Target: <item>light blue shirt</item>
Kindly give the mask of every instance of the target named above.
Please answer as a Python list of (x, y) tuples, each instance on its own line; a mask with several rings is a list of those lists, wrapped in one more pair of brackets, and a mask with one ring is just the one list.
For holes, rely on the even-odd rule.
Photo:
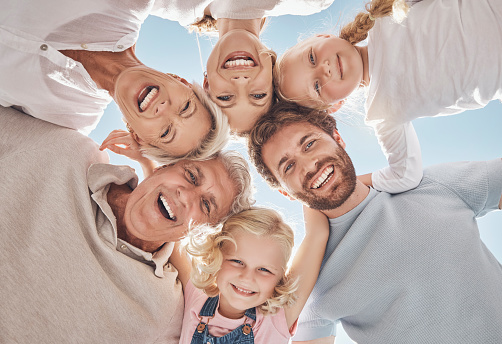
[(365, 200), (350, 212), (330, 221), (330, 236), (318, 280), (300, 318), (299, 329), (293, 340), (308, 340), (335, 335), (336, 322), (341, 321), (347, 334), (358, 343), (456, 343), (502, 343), (502, 266), (480, 240), (476, 219), (497, 208), (502, 192), (502, 160), (497, 159), (489, 162), (466, 162), (437, 165), (424, 171), (424, 178), (418, 187), (407, 192), (393, 195), (371, 189)]

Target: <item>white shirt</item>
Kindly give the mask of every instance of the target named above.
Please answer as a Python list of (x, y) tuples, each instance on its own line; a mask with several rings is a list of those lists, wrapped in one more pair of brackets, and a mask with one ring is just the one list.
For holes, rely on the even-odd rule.
[(168, 19), (178, 21), (183, 25), (191, 24), (203, 16), (205, 7), (210, 6), (214, 18), (231, 18), (242, 19), (285, 14), (312, 14), (328, 7), (334, 0), (301, 1), (297, 0), (279, 1), (227, 1), (193, 0), (185, 1), (163, 0), (137, 0), (133, 1), (115, 0), (97, 0), (75, 1), (51, 0), (2, 0), (2, 10), (0, 14), (0, 106), (18, 106), (23, 111), (35, 117), (63, 126), (75, 129), (87, 134), (95, 128), (105, 109), (112, 99), (106, 90), (99, 89), (81, 64), (61, 54), (59, 50), (83, 50), (120, 52), (132, 46), (137, 40), (141, 25), (150, 13)]
[(399, 25), (388, 17), (376, 20), (374, 28), (370, 31), (368, 45), (370, 82), (368, 98), (365, 105), (367, 113), (366, 122), (373, 126), (390, 166), (372, 174), (373, 185), (376, 189), (393, 193), (407, 190), (418, 185), (422, 176), (422, 168), (420, 146), (411, 121), (419, 117), (455, 114), (470, 109), (483, 108), (490, 100), (502, 98), (502, 7), (502, 1), (494, 0), (461, 1), (457, 0), (424, 0), (411, 7), (408, 17)]

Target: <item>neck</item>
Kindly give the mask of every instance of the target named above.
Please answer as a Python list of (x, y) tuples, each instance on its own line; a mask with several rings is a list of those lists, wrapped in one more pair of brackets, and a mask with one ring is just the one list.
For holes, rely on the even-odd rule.
[(154, 252), (158, 250), (163, 243), (153, 242), (147, 242), (135, 237), (129, 232), (125, 223), (125, 211), (126, 205), (132, 190), (127, 184), (118, 185), (116, 184), (111, 184), (107, 196), (107, 200), (116, 218), (117, 232), (118, 238), (119, 238), (141, 249), (146, 252)]
[(358, 205), (366, 198), (369, 193), (369, 187), (361, 182), (362, 181), (356, 180), (356, 186), (353, 192), (345, 202), (340, 206), (336, 208), (322, 211), (328, 218), (336, 218), (341, 216), (355, 208)]
[(60, 52), (66, 56), (81, 63), (95, 83), (97, 84), (98, 88), (107, 90), (111, 95), (115, 95), (115, 81), (119, 74), (128, 68), (143, 65), (136, 56), (134, 50), (134, 46), (120, 52), (97, 51), (77, 50), (61, 50)]
[(362, 84), (366, 86), (369, 85), (370, 80), (369, 71), (369, 70), (368, 47), (366, 46), (361, 47), (357, 46), (355, 46), (356, 49), (359, 53), (361, 57), (363, 65), (363, 75)]
[(261, 26), (262, 18), (252, 19), (236, 19), (222, 18), (218, 19), (217, 23), (219, 35), (220, 38), (230, 31), (237, 29), (242, 29), (247, 31), (253, 34), (257, 37), (259, 37)]

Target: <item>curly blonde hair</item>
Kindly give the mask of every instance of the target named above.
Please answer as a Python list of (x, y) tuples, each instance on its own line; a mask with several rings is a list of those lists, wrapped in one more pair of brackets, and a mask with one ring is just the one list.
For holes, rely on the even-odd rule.
[[(218, 295), (219, 289), (216, 283), (216, 279), (223, 263), (223, 256), (222, 249), (224, 245), (232, 244), (236, 245), (233, 235), (237, 232), (246, 232), (278, 242), (281, 246), (286, 262), (290, 258), (294, 244), (294, 231), (283, 220), (279, 213), (274, 210), (260, 207), (254, 207), (229, 217), (221, 227), (200, 227), (192, 231), (184, 247), (192, 259), (191, 279), (194, 286), (202, 290), (210, 297)], [(293, 304), (296, 300), (297, 279), (290, 278), (284, 268), (284, 273), (274, 290), (273, 296), (257, 307), (264, 315), (274, 314), (282, 307)]]
[[(391, 16), (398, 22), (401, 22), (407, 15), (409, 8), (404, 0), (372, 0), (365, 5), (366, 11), (358, 13), (353, 21), (345, 25), (341, 30), (339, 34), (339, 38), (343, 39), (354, 45), (363, 41), (367, 38), (369, 31), (373, 28), (376, 18)], [(309, 41), (307, 39), (298, 43), (294, 46), (288, 49), (278, 58), (273, 68), (273, 79), (275, 92), (279, 100), (292, 101), (296, 101), (286, 97), (281, 91), (281, 76), (284, 58), (294, 49)], [(327, 109), (329, 105), (321, 103), (316, 108), (323, 110)]]

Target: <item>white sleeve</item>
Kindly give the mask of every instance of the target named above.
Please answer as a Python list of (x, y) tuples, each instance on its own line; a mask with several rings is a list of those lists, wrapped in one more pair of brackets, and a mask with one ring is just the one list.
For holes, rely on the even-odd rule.
[(372, 184), (375, 189), (391, 193), (397, 193), (406, 191), (416, 187), (420, 182), (423, 175), (420, 145), (415, 131), (411, 122), (397, 125), (390, 125), (386, 123), (381, 123), (375, 126), (375, 132), (381, 147), (388, 161), (389, 166), (372, 173)]

